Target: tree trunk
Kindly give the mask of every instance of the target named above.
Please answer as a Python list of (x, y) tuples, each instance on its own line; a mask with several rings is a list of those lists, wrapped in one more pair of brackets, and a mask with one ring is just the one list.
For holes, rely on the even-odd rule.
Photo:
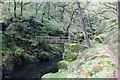
[(61, 23), (63, 20), (64, 16), (63, 15), (65, 8), (66, 7), (62, 7), (61, 16)]
[(118, 26), (120, 29), (120, 0), (117, 0), (117, 7), (118, 19)]
[(10, 0), (9, 0), (8, 5), (8, 11), (11, 17), (12, 17), (10, 10)]
[(68, 41), (69, 43), (70, 39), (69, 29), (71, 25), (74, 18), (73, 19), (74, 14), (74, 10), (70, 18), (70, 21), (67, 27), (67, 31)]
[(41, 21), (43, 24), (44, 20), (44, 17), (46, 13), (47, 3), (44, 8), (44, 12), (42, 14)]
[(74, 14), (74, 10), (71, 16), (70, 21), (67, 27), (67, 37), (69, 34), (69, 29), (72, 23), (73, 18)]
[(48, 20), (50, 20), (50, 2), (48, 2)]
[(36, 14), (38, 14), (38, 3), (36, 3)]
[(89, 12), (87, 18), (88, 26), (90, 27), (90, 31), (93, 35), (93, 29), (91, 24)]
[(79, 17), (81, 24), (82, 32), (85, 39), (86, 44), (89, 49), (90, 45), (90, 42), (87, 35), (86, 30), (86, 29), (84, 21), (82, 14), (82, 12), (81, 7), (79, 2), (77, 2), (78, 10)]
[[(118, 43), (120, 41), (119, 36), (120, 38), (120, 32), (119, 34), (120, 28), (120, 0), (117, 0), (117, 8), (118, 20)], [(120, 57), (118, 61), (119, 61), (120, 64)], [(120, 72), (118, 73), (119, 75), (120, 73)], [(117, 77), (120, 78), (120, 76)], [(119, 47), (119, 46), (118, 45), (118, 47)], [(118, 56), (119, 56), (119, 55), (118, 54)], [(119, 70), (120, 70), (120, 69), (119, 68)]]
[(21, 1), (21, 14), (20, 14), (22, 17), (23, 13), (23, 1)]
[(16, 1), (14, 0), (14, 17), (16, 17)]

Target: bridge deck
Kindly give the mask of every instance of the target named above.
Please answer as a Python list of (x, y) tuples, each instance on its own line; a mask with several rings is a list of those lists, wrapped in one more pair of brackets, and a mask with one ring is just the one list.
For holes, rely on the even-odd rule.
[[(47, 43), (54, 44), (58, 44), (71, 43), (75, 43), (80, 44), (80, 39), (74, 38), (69, 38), (68, 36), (64, 37), (60, 37), (59, 35), (59, 37), (49, 36), (36, 36), (32, 37), (25, 37), (25, 39), (29, 40), (33, 39), (35, 41), (42, 43)], [(22, 36), (15, 36), (20, 38)], [(23, 40), (23, 37), (22, 38)]]

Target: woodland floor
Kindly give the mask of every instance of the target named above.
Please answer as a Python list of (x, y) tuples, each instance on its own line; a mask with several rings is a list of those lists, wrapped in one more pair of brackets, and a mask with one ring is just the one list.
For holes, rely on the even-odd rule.
[[(104, 55), (108, 55), (110, 60), (111, 60), (112, 64), (114, 64), (114, 66), (116, 66), (119, 70), (120, 66), (118, 64), (118, 58), (113, 54), (108, 45), (102, 45), (102, 47), (98, 48), (97, 52), (98, 50), (100, 54)], [(118, 71), (116, 71), (114, 77), (117, 78), (118, 76)]]
[(55, 73), (50, 73), (43, 76), (43, 78), (62, 78), (60, 77), (65, 78), (118, 78), (120, 74), (120, 72), (118, 75), (118, 69), (120, 68), (120, 64), (118, 67), (118, 58), (114, 56), (114, 55), (110, 49), (108, 45), (102, 44), (96, 44), (94, 47), (89, 49), (90, 50), (82, 51), (86, 54), (76, 60), (72, 62), (68, 65), (68, 69), (67, 70), (61, 69), (60, 68), (59, 72)]

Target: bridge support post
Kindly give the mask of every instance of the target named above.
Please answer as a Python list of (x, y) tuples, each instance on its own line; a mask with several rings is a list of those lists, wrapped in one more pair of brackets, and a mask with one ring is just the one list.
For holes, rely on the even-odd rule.
[(65, 55), (67, 51), (66, 44), (67, 44), (69, 43), (65, 43), (63, 44), (64, 50), (63, 55), (62, 56), (64, 60), (64, 55)]
[(62, 40), (63, 45), (64, 44), (63, 40), (63, 36), (61, 38)]
[(71, 42), (70, 37), (70, 35), (68, 35), (68, 43), (70, 43)]

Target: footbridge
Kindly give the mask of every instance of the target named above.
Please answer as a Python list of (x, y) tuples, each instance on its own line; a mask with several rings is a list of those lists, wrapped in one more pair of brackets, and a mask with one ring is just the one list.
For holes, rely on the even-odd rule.
[(53, 44), (62, 44), (71, 43), (69, 44), (73, 43), (80, 44), (81, 43), (81, 39), (77, 38), (75, 38), (67, 36), (31, 36), (33, 37), (29, 36), (22, 36), (22, 37), (19, 35), (15, 35), (16, 38), (20, 38), (24, 40), (32, 40), (36, 42), (36, 41), (40, 43), (44, 43)]

